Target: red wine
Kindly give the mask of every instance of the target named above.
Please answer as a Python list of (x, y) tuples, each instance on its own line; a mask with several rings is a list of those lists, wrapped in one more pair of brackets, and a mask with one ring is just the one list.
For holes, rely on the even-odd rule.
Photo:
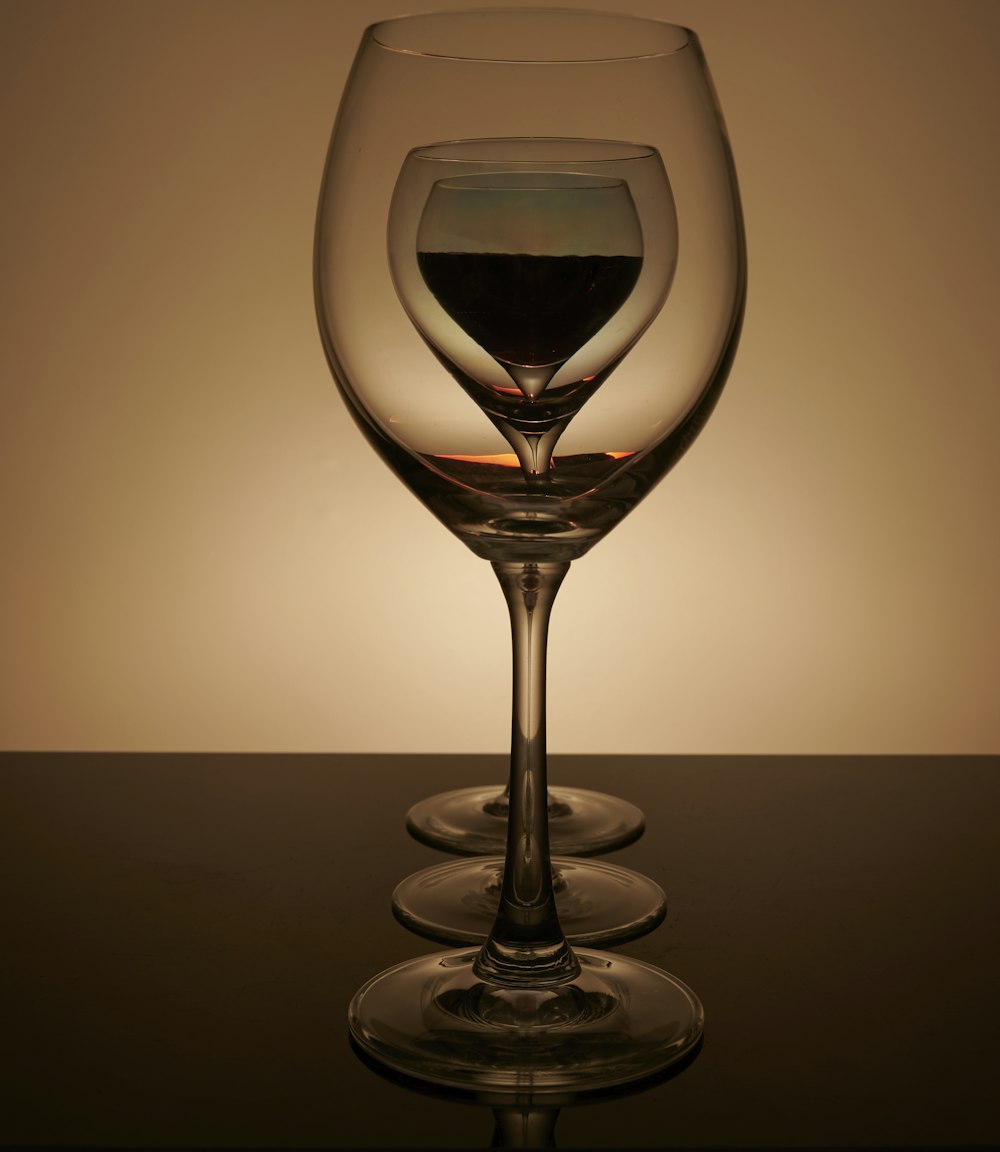
[(419, 268), (427, 285), (442, 307), (473, 340), (500, 362), (509, 365), (537, 367), (560, 364), (568, 359), (606, 324), (627, 299), (639, 278), (642, 256), (567, 255), (534, 255), (519, 253), (418, 251)]

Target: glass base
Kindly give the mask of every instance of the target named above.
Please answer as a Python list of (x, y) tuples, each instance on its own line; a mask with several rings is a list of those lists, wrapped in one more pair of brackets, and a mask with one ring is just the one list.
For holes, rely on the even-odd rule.
[[(570, 944), (605, 947), (636, 939), (654, 930), (666, 916), (666, 899), (663, 890), (650, 879), (634, 871), (603, 862), (553, 858), (553, 888), (560, 924)], [(482, 944), (496, 919), (505, 860), (501, 856), (447, 862), (420, 871), (403, 880), (393, 892), (392, 904), (395, 917), (411, 931), (435, 941), (451, 945)]]
[(684, 1058), (698, 1044), (704, 1025), (701, 1003), (685, 985), (668, 974), (633, 958), (599, 952), (577, 951), (581, 974), (570, 983), (547, 989), (516, 988), (484, 983), (472, 971), (478, 950), (441, 952), (405, 962), (374, 977), (355, 996), (349, 1008), (349, 1026), (357, 1045), (372, 1058), (405, 1075), (462, 1090), (512, 1090), (539, 1095), (582, 1089), (594, 1091), (646, 1078)]
[[(493, 785), (456, 790), (426, 798), (411, 808), (406, 817), (407, 829), (414, 838), (431, 847), (461, 855), (495, 855), (505, 853), (508, 806), (503, 786)], [(644, 818), (640, 809), (625, 800), (589, 790), (572, 788), (548, 788), (548, 806), (550, 851), (559, 854), (573, 856), (592, 856), (624, 847), (638, 839), (644, 831)]]

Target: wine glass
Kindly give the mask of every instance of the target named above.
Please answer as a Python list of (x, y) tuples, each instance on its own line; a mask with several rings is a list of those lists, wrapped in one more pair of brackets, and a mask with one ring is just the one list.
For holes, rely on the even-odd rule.
[(353, 415), (376, 451), (418, 498), (477, 555), (491, 561), (510, 610), (514, 657), (514, 691), (507, 847), (498, 912), (485, 944), (420, 957), (375, 976), (354, 997), (348, 1016), (353, 1038), (372, 1057), (406, 1074), (447, 1085), (558, 1091), (601, 1088), (645, 1077), (690, 1054), (702, 1034), (702, 1006), (681, 980), (632, 958), (568, 945), (556, 912), (548, 839), (545, 743), (545, 646), (551, 606), (569, 566), (620, 521), (680, 457), (705, 423), (723, 386), (738, 340), (745, 292), (743, 232), (732, 159), (701, 51), (693, 33), (662, 22), (563, 9), (486, 9), (392, 20), (367, 29), (344, 94), (328, 154), (317, 225), (316, 290), (320, 328), (333, 373)]
[[(471, 465), (495, 472), (478, 482), (492, 493), (507, 495), (504, 517), (488, 520), (486, 528), (507, 542), (577, 532), (565, 511), (581, 494), (581, 476), (552, 465), (552, 451), (560, 435), (663, 306), (676, 264), (677, 227), (670, 185), (656, 150), (620, 142), (518, 138), (463, 141), (414, 149), (402, 167), (390, 208), (387, 251), (395, 289), (415, 326), (454, 377), (505, 439), (510, 451), (488, 462), (436, 455), (433, 466), (467, 476)], [(665, 916), (665, 894), (652, 880), (617, 865), (559, 861), (554, 867), (554, 892), (564, 932), (575, 943), (606, 945), (630, 940), (653, 929)], [(407, 927), (446, 944), (484, 941), (495, 916), (502, 883), (503, 857), (438, 865), (407, 878), (393, 893), (393, 912)], [(635, 200), (643, 205), (642, 225)]]
[[(606, 298), (592, 301), (589, 311), (570, 306), (563, 315), (550, 305), (561, 298), (544, 296), (544, 263), (561, 244), (555, 233), (548, 239), (549, 252), (533, 253), (536, 275), (531, 276), (531, 261), (515, 261), (513, 250), (505, 258), (514, 278), (513, 295), (502, 292), (504, 259), (496, 260), (497, 237), (482, 233), (482, 212), (530, 218), (561, 233), (563, 278), (573, 263), (574, 232), (615, 221), (623, 231), (620, 244), (612, 242), (604, 260), (641, 261), (641, 235), (625, 182), (598, 176), (585, 187), (579, 175), (536, 172), (534, 187), (508, 188), (481, 175), (436, 182), (421, 221), (421, 245), (430, 244), (431, 264), (419, 271), (429, 286), (438, 263), (436, 300), (478, 346), (491, 351), (491, 337), (484, 324), (506, 323), (511, 330), (500, 338), (523, 343), (519, 353), (511, 347), (506, 361), (501, 350), (496, 358), (523, 386), (527, 362), (535, 351), (530, 345), (561, 325), (560, 338), (572, 353), (596, 333), (629, 293), (628, 273), (620, 283), (623, 299), (616, 300), (610, 264), (596, 282)], [(423, 799), (408, 811), (405, 824), (412, 835), (425, 844), (460, 854), (495, 854), (504, 848), (509, 801), (508, 787), (466, 787)], [(548, 786), (549, 837), (553, 852), (578, 856), (594, 855), (631, 844), (644, 830), (644, 816), (636, 806), (618, 797), (583, 789), (555, 788)], [(482, 300), (482, 318), (475, 321), (467, 310), (458, 315), (447, 299), (448, 285), (440, 277), (449, 265), (457, 269), (462, 261), (485, 274), (474, 278), (485, 289), (491, 282), (500, 291), (493, 301)], [(437, 325), (419, 277), (402, 262), (397, 284), (424, 336)], [(476, 935), (493, 919), (490, 896), (497, 888), (497, 866), (484, 864), (480, 873), (489, 879), (479, 899), (473, 898)], [(409, 924), (415, 894), (408, 888), (397, 892), (394, 903), (399, 917)], [(435, 888), (446, 874), (461, 886), (463, 869), (435, 869)], [(452, 251), (455, 224), (464, 225), (465, 250)], [(549, 348), (540, 353), (554, 375), (560, 350)], [(477, 393), (478, 376), (466, 376), (477, 403), (491, 395)], [(445, 328), (436, 344), (442, 351), (455, 337)], [(504, 304), (518, 298), (522, 306), (513, 314)], [(517, 451), (527, 442), (515, 435), (510, 445)], [(521, 158), (518, 176), (507, 175), (521, 183), (526, 169)], [(578, 212), (594, 214), (594, 221), (575, 218)], [(521, 294), (526, 288), (532, 301), (528, 309)], [(562, 898), (566, 885), (562, 880), (556, 898)], [(509, 379), (492, 396), (497, 401)], [(576, 271), (586, 277), (588, 269), (581, 265)], [(573, 908), (590, 902), (576, 898)], [(540, 386), (544, 377), (533, 368)], [(453, 365), (457, 356), (444, 352)], [(435, 154), (425, 150), (424, 161)], [(502, 418), (495, 423), (504, 432)]]

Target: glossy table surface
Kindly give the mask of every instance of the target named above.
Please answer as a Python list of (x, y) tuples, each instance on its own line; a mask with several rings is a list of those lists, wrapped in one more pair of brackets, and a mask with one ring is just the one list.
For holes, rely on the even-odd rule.
[[(345, 1007), (360, 983), (391, 964), (440, 947), (408, 933), (391, 917), (389, 895), (401, 877), (446, 857), (409, 839), (402, 824), (409, 805), (438, 790), (504, 780), (503, 757), (9, 753), (0, 757), (1, 1050), (0, 1146), (12, 1147), (233, 1148), (486, 1148), (494, 1138), (494, 1114), (483, 1104), (425, 1094), (376, 1074), (355, 1055), (346, 1036)], [(563, 1148), (970, 1147), (1000, 1144), (1000, 757), (552, 757), (549, 782), (613, 791), (645, 810), (648, 832), (638, 843), (607, 857), (653, 877), (668, 893), (668, 920), (651, 934), (620, 949), (673, 972), (697, 991), (706, 1006), (705, 1044), (680, 1073), (629, 1097), (581, 1100), (559, 1112), (553, 1132)]]

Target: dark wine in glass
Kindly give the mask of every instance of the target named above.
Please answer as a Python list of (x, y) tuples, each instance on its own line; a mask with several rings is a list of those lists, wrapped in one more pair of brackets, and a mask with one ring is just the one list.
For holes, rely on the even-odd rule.
[(545, 370), (562, 364), (608, 322), (626, 300), (638, 280), (642, 257), (635, 255), (549, 255), (528, 253), (419, 251), (418, 264), (427, 285), (442, 307), (476, 343), (507, 368), (519, 392), (528, 401), (537, 401), (545, 390)]

